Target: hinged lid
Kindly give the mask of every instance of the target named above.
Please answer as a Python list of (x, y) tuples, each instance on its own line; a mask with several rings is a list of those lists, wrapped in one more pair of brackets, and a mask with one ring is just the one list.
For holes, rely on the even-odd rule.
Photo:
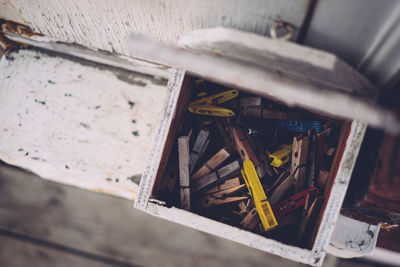
[(133, 38), (130, 42), (130, 50), (133, 56), (150, 60), (186, 70), (195, 75), (233, 87), (237, 87), (284, 103), (288, 105), (306, 108), (316, 112), (352, 120), (359, 120), (373, 126), (383, 128), (389, 132), (400, 132), (400, 120), (394, 113), (375, 104), (377, 89), (365, 78), (337, 57), (329, 53), (292, 43), (278, 40), (274, 40), (254, 34), (231, 29), (218, 28), (193, 31), (183, 36), (178, 44), (185, 49), (173, 48), (156, 43), (137, 38)]

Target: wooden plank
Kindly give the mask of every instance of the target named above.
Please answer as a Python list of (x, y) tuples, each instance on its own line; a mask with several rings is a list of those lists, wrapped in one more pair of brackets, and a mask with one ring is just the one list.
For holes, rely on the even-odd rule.
[[(0, 228), (20, 234), (58, 244), (87, 253), (98, 255), (134, 265), (145, 266), (164, 266), (168, 267), (185, 266), (197, 266), (200, 261), (203, 266), (223, 266), (227, 264), (234, 267), (241, 267), (250, 263), (254, 266), (264, 266), (266, 262), (276, 264), (284, 262), (286, 266), (299, 266), (297, 263), (221, 238), (167, 221), (137, 210), (133, 209), (131, 201), (55, 183), (41, 179), (35, 175), (9, 166), (0, 166)], [(26, 262), (17, 266), (30, 266), (33, 262)], [(220, 247), (224, 248), (224, 253), (215, 253)], [(0, 242), (0, 246), (4, 249), (8, 243)], [(21, 251), (17, 251), (17, 257), (23, 257)], [(67, 266), (82, 266), (77, 264)], [(83, 266), (92, 266), (88, 263)], [(44, 264), (37, 266), (49, 266)]]
[[(121, 266), (125, 264), (125, 266), (135, 266), (128, 263), (115, 264), (110, 264), (110, 262), (104, 262), (97, 260), (90, 259), (63, 251), (58, 250), (47, 246), (43, 246), (5, 236), (0, 235), (0, 261), (3, 266), (51, 266), (58, 267), (81, 266), (97, 266), (102, 267), (117, 266)], [(94, 259), (95, 255), (93, 255)]]
[(191, 176), (191, 179), (194, 180), (201, 178), (213, 171), (224, 161), (230, 156), (230, 155), (225, 148), (224, 148), (220, 150), (206, 162), (203, 165), (198, 171)]
[[(241, 29), (266, 35), (276, 19), (283, 20), (291, 24), (296, 29), (301, 27), (308, 5), (307, 0), (291, 0), (283, 2), (278, 0), (254, 1), (250, 4), (237, 0), (229, 0), (219, 1), (205, 0), (201, 2), (190, 0), (183, 2), (176, 0), (163, 0), (156, 4), (143, 0), (120, 0), (113, 4), (111, 10), (108, 1), (90, 1), (83, 3), (78, 0), (73, 0), (66, 2), (55, 2), (48, 0), (39, 0), (32, 4), (17, 0), (8, 0), (9, 4), (15, 7), (21, 17), (35, 30), (51, 37), (55, 37), (67, 42), (75, 43), (111, 52), (122, 54), (126, 53), (125, 41), (132, 33), (168, 44), (176, 44), (178, 37), (184, 33), (195, 29), (222, 26)], [(297, 29), (293, 35), (294, 39), (297, 34)]]
[[(331, 54), (287, 42), (273, 40), (246, 32), (242, 32), (231, 29), (218, 28), (214, 29), (200, 30), (189, 33), (181, 38), (181, 46), (199, 53), (194, 53), (138, 38), (132, 38), (129, 45), (132, 53), (138, 53), (140, 58), (148, 58), (153, 61), (183, 69), (200, 77), (243, 89), (249, 92), (296, 107), (305, 108), (311, 111), (328, 116), (352, 120), (358, 120), (373, 126), (382, 128), (393, 133), (400, 133), (400, 120), (398, 115), (393, 111), (378, 105), (372, 100), (376, 95), (377, 89), (364, 78), (339, 59)], [(337, 80), (338, 72), (351, 73), (346, 80)], [(285, 62), (282, 67), (277, 66), (278, 62)], [(342, 66), (341, 71), (331, 66)], [(237, 57), (246, 53), (245, 59)], [(254, 50), (255, 43), (260, 50)], [(219, 40), (223, 35), (223, 41)], [(220, 52), (216, 57), (216, 51)], [(261, 57), (262, 53), (265, 57)]]
[(148, 77), (135, 73), (74, 60), (31, 50), (19, 50), (18, 53), (12, 53), (9, 61), (5, 56), (0, 60), (0, 80), (2, 91), (0, 95), (0, 116), (2, 137), (0, 141), (0, 158), (7, 163), (17, 165), (30, 170), (45, 178), (95, 191), (104, 192), (132, 199), (136, 197), (138, 186), (136, 182), (143, 172), (150, 148), (155, 126), (159, 117), (166, 92), (166, 85)]
[(183, 136), (178, 138), (178, 149), (179, 167), (180, 189), (181, 208), (190, 211), (190, 205), (191, 207), (190, 198), (190, 187), (189, 164), (189, 136)]

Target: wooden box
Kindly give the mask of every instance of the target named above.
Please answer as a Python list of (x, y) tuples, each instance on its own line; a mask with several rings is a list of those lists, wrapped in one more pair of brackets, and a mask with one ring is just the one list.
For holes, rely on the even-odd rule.
[[(367, 80), (333, 55), (287, 42), (272, 40), (253, 34), (219, 28), (220, 29), (200, 30), (189, 34), (181, 39), (181, 46), (195, 53), (158, 46), (148, 46), (139, 53), (148, 58), (180, 68), (173, 70), (168, 87), (168, 96), (153, 141), (151, 152), (140, 184), (139, 193), (135, 203), (135, 207), (162, 218), (290, 259), (315, 266), (322, 265), (326, 249), (334, 229), (364, 134), (367, 124), (381, 126), (380, 116), (389, 115), (372, 105), (376, 90)], [(331, 171), (327, 194), (317, 222), (315, 239), (310, 250), (290, 245), (274, 240), (171, 206), (157, 198), (157, 185), (163, 176), (172, 147), (177, 137), (177, 132), (182, 119), (182, 114), (186, 112), (192, 85), (192, 76), (200, 77), (238, 89), (243, 92), (252, 93), (294, 107), (298, 107), (344, 121), (342, 135)]]

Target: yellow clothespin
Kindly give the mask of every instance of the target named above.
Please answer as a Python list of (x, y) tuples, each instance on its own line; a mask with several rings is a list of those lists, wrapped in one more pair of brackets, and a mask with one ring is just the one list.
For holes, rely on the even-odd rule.
[(275, 167), (279, 167), (283, 165), (289, 161), (290, 159), (290, 155), (292, 148), (292, 144), (290, 145), (284, 145), (282, 148), (275, 152), (270, 155), (270, 156), (273, 160), (271, 163), (271, 165)]
[(188, 109), (192, 113), (202, 115), (214, 116), (227, 117), (233, 116), (236, 114), (232, 110), (225, 108), (214, 106), (226, 102), (234, 98), (239, 94), (238, 90), (229, 90), (224, 92), (206, 97), (199, 99), (190, 103)]
[(253, 164), (250, 160), (245, 160), (243, 163), (243, 167), (241, 170), (242, 175), (244, 179), (248, 189), (254, 201), (255, 206), (259, 216), (264, 229), (266, 231), (270, 230), (276, 227), (278, 224), (268, 201), (256, 171)]

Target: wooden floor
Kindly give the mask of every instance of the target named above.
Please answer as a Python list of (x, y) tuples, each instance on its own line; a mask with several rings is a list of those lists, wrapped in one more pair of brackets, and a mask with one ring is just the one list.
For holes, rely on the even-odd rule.
[[(196, 266), (305, 266), (297, 263), (207, 234), (156, 218), (134, 209), (131, 201), (99, 193), (96, 193), (44, 180), (35, 175), (7, 165), (1, 164), (0, 169), (0, 266)], [(323, 266), (374, 266), (368, 263), (357, 263), (341, 260), (328, 256)]]

